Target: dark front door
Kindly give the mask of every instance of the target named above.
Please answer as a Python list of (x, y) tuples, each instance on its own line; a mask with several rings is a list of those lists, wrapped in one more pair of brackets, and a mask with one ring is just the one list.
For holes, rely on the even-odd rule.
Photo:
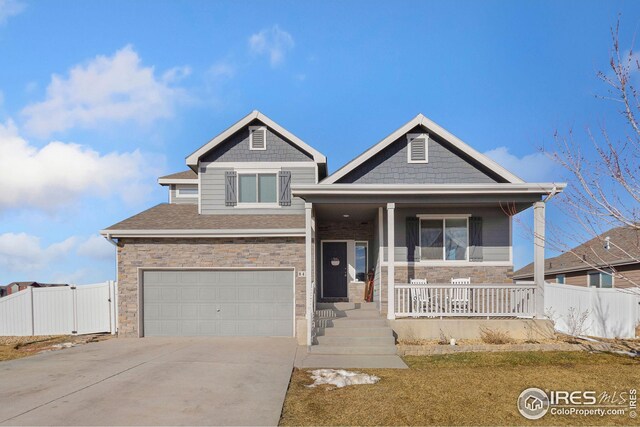
[(328, 298), (347, 298), (347, 246), (346, 242), (324, 242), (323, 245), (323, 297)]

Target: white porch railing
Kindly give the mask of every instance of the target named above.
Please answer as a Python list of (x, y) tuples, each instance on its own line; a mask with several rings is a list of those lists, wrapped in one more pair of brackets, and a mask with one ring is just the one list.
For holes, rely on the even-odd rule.
[(402, 284), (395, 286), (395, 317), (532, 317), (536, 314), (535, 299), (536, 287), (531, 285), (491, 284), (465, 285), (435, 284), (421, 285)]

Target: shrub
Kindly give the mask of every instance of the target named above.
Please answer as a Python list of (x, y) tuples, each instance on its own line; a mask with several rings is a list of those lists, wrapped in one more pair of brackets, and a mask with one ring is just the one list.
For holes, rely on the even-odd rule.
[(513, 342), (513, 341), (508, 332), (504, 331), (487, 328), (481, 328), (480, 333), (481, 339), (484, 343), (491, 344), (508, 344)]

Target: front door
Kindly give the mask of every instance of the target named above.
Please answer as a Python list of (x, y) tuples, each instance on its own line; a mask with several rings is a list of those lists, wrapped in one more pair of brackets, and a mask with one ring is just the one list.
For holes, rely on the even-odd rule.
[(347, 298), (347, 246), (346, 242), (323, 242), (322, 266), (323, 270), (323, 292), (322, 296), (325, 298)]

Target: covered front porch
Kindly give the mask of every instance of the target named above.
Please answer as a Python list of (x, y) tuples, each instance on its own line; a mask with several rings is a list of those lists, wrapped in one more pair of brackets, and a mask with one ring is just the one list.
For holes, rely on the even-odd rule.
[(365, 286), (370, 280), (373, 288), (371, 298), (380, 314), (388, 319), (530, 319), (544, 317), (543, 280), (540, 272), (534, 284), (513, 284), (512, 215), (532, 207), (535, 213), (534, 232), (536, 264), (542, 267), (544, 256), (544, 224), (545, 202), (541, 200), (541, 195), (552, 193), (552, 189), (521, 190), (510, 194), (478, 194), (476, 189), (469, 193), (428, 193), (403, 194), (399, 191), (388, 194), (344, 189), (347, 194), (335, 194), (336, 184), (330, 190), (318, 185), (311, 189), (294, 189), (294, 193), (306, 200), (307, 303), (308, 343), (312, 342), (314, 334), (314, 319), (317, 302), (365, 301)]

